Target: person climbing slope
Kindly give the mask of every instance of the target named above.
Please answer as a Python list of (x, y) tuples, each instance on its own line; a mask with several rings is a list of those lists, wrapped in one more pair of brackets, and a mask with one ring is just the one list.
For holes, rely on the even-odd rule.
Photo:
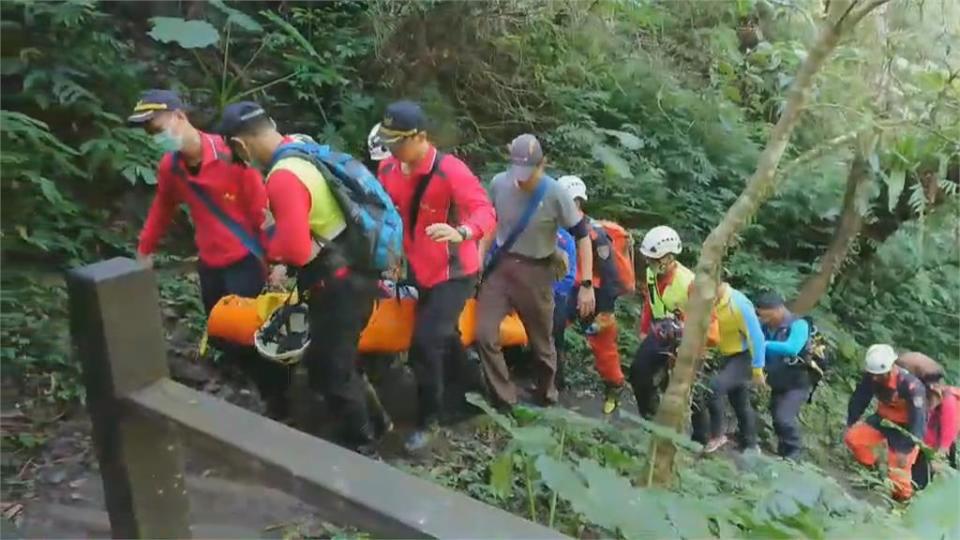
[(708, 387), (710, 394), (707, 401), (707, 411), (709, 415), (709, 439), (705, 447), (705, 453), (715, 452), (727, 442), (724, 427), (724, 399), (728, 397), (738, 419), (740, 449), (744, 451), (758, 451), (755, 413), (750, 401), (750, 382), (762, 384), (763, 378), (765, 342), (762, 329), (754, 307), (746, 296), (726, 283), (721, 283), (718, 289), (718, 295), (714, 306), (719, 333), (717, 349), (721, 356), (719, 369), (709, 380)]
[[(566, 228), (577, 241), (578, 266), (584, 275), (592, 275), (592, 249), (587, 219), (580, 215), (572, 198), (554, 179), (544, 173), (546, 162), (540, 142), (530, 133), (515, 138), (509, 146), (511, 165), (507, 172), (497, 174), (491, 183), (491, 195), (498, 219), (495, 244), (486, 264), (478, 298), (476, 339), (477, 347), (495, 404), (503, 409), (517, 404), (517, 390), (503, 356), (500, 338), (501, 321), (513, 310), (517, 312), (525, 328), (534, 357), (536, 373), (534, 399), (542, 404), (554, 404), (559, 397), (555, 384), (556, 356), (553, 340), (553, 283), (565, 273), (556, 250), (556, 230)], [(585, 280), (579, 288), (577, 303), (579, 315), (586, 318), (594, 312), (596, 302), (592, 284)], [(483, 248), (489, 248), (493, 242), (492, 234)]]
[[(924, 384), (926, 390), (927, 410), (927, 423), (923, 441), (941, 460), (945, 460), (952, 468), (957, 468), (957, 452), (956, 443), (960, 427), (960, 388), (947, 385), (944, 380), (946, 372), (939, 363), (927, 355), (917, 352), (903, 352), (898, 357), (896, 365), (908, 370)], [(939, 465), (921, 450), (912, 468), (912, 478), (918, 489), (924, 489), (937, 471)]]
[(411, 276), (419, 291), (410, 362), (416, 376), (418, 400), (418, 429), (411, 434), (404, 445), (408, 451), (417, 451), (428, 443), (441, 414), (446, 379), (469, 378), (476, 365), (469, 361), (460, 339), (457, 322), (466, 302), (475, 292), (480, 265), (477, 241), (493, 231), (496, 221), (494, 209), (485, 190), (468, 166), (455, 156), (442, 153), (428, 140), (427, 119), (418, 103), (399, 100), (387, 107), (376, 137), (391, 154), (380, 162), (378, 177), (404, 218), (404, 248)]
[[(639, 414), (649, 419), (653, 418), (659, 406), (659, 397), (669, 383), (670, 362), (680, 342), (687, 300), (695, 274), (676, 259), (682, 251), (681, 241), (677, 232), (670, 227), (661, 225), (648, 231), (641, 242), (640, 253), (646, 260), (646, 267), (643, 294), (643, 306), (639, 327), (640, 344), (629, 369), (629, 379), (635, 395)], [(718, 330), (715, 318), (712, 318), (708, 336), (708, 346), (716, 343)]]
[[(240, 102), (226, 106), (219, 129), (233, 147), (235, 157), (253, 167), (267, 169), (266, 184), (271, 215), (276, 224), (273, 236), (267, 247), (267, 259), (275, 264), (269, 280), (274, 284), (283, 284), (289, 268), (296, 271), (298, 292), (305, 297), (309, 308), (310, 342), (302, 356), (312, 388), (321, 392), (334, 415), (339, 418), (344, 442), (359, 452), (371, 454), (375, 434), (367, 408), (364, 385), (355, 364), (359, 336), (370, 315), (376, 293), (378, 275), (371, 257), (379, 253), (372, 249), (365, 230), (346, 217), (347, 196), (337, 190), (328, 162), (319, 160), (317, 145), (281, 135), (264, 109), (254, 102)], [(375, 221), (377, 238), (384, 239), (393, 214), (399, 227), (399, 219), (382, 189), (377, 200), (378, 182), (366, 171), (369, 178), (367, 198), (383, 202), (381, 221)], [(348, 171), (363, 166), (354, 161), (345, 165)]]
[[(596, 312), (587, 318), (573, 317), (580, 320), (587, 336), (587, 340), (595, 359), (595, 366), (605, 386), (603, 409), (604, 414), (611, 414), (619, 404), (619, 397), (624, 384), (624, 380), (617, 343), (617, 323), (614, 311), (616, 299), (628, 292), (634, 283), (625, 283), (625, 280), (633, 280), (633, 275), (621, 276), (618, 270), (616, 259), (617, 254), (611, 235), (603, 223), (589, 218), (583, 211), (583, 203), (588, 200), (586, 185), (580, 177), (567, 175), (559, 178), (558, 182), (573, 199), (581, 216), (588, 220), (593, 254), (593, 276), (584, 276), (578, 272), (572, 293), (576, 293), (580, 286), (592, 286), (596, 292)], [(567, 313), (575, 317), (576, 309), (568, 309)], [(621, 226), (618, 232), (626, 235)], [(632, 273), (632, 260), (628, 268)]]
[[(923, 381), (928, 387), (927, 398), (928, 403), (927, 426), (923, 443), (931, 448), (938, 458), (947, 462), (953, 469), (958, 469), (957, 440), (960, 433), (960, 388), (943, 383), (942, 374), (936, 378)], [(935, 474), (941, 472), (936, 462), (921, 451), (912, 468), (912, 478), (918, 489), (924, 489)]]
[(785, 458), (797, 460), (802, 449), (802, 441), (799, 420), (800, 409), (810, 396), (813, 384), (810, 371), (803, 359), (809, 342), (811, 329), (808, 321), (791, 313), (786, 307), (783, 299), (777, 292), (767, 291), (758, 296), (755, 302), (757, 315), (762, 325), (765, 339), (766, 381), (771, 390), (770, 403), (770, 412), (773, 419), (773, 427), (778, 439), (777, 455)]
[[(913, 493), (911, 470), (919, 451), (911, 436), (923, 440), (926, 427), (926, 393), (922, 382), (907, 370), (895, 364), (898, 355), (889, 344), (875, 344), (868, 348), (865, 357), (863, 374), (848, 404), (847, 426), (844, 441), (858, 462), (872, 469), (876, 464), (875, 449), (885, 441), (888, 449), (888, 475), (894, 486), (892, 496), (901, 501), (909, 499)], [(864, 420), (859, 420), (874, 398), (878, 401), (877, 412)], [(894, 423), (905, 431), (882, 425), (883, 420)]]
[[(263, 290), (266, 276), (260, 234), (268, 199), (259, 171), (233, 162), (230, 149), (221, 136), (203, 132), (194, 127), (187, 116), (187, 107), (176, 93), (168, 90), (154, 89), (143, 93), (128, 120), (129, 125), (142, 127), (166, 152), (159, 162), (157, 170), (157, 190), (139, 238), (137, 250), (138, 260), (147, 267), (153, 266), (153, 254), (172, 221), (178, 206), (184, 203), (194, 226), (194, 240), (199, 253), (198, 272), (202, 304), (208, 316), (220, 299), (228, 295), (255, 297)], [(224, 364), (237, 367), (255, 383), (271, 417), (281, 420), (287, 416), (286, 372), (259, 357), (254, 349), (214, 341), (213, 345), (224, 351)]]

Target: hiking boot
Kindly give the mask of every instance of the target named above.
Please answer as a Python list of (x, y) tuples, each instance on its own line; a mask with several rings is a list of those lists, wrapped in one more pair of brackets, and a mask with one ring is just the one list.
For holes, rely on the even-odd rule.
[(721, 435), (720, 437), (714, 438), (710, 440), (707, 444), (704, 449), (704, 453), (709, 454), (715, 452), (725, 445), (729, 441), (725, 435)]
[(620, 395), (623, 388), (622, 382), (620, 385), (614, 385), (610, 384), (606, 385), (603, 406), (603, 414), (607, 415), (611, 414), (618, 408), (620, 400)]
[(361, 444), (353, 447), (352, 450), (361, 455), (370, 459), (377, 461), (383, 461), (376, 447), (372, 444)]

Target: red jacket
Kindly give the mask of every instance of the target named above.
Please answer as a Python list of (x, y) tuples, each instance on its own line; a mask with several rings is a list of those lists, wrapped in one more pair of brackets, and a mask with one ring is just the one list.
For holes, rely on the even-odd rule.
[(167, 154), (160, 160), (157, 173), (157, 191), (139, 239), (138, 251), (142, 254), (151, 254), (169, 226), (178, 205), (182, 203), (186, 204), (194, 225), (195, 241), (201, 262), (206, 266), (217, 268), (228, 266), (246, 257), (250, 253), (230, 230), (218, 219), (184, 182), (189, 181), (200, 185), (220, 208), (248, 231), (253, 238), (259, 238), (266, 207), (266, 194), (261, 175), (256, 169), (232, 163), (229, 148), (220, 136), (201, 133), (203, 155), (199, 173), (195, 176), (188, 171), (185, 163), (181, 161), (180, 165), (188, 180), (172, 171), (172, 154)]
[[(415, 231), (411, 235), (409, 218), (415, 189), (421, 178), (430, 171), (437, 154), (436, 148), (431, 147), (423, 160), (409, 175), (402, 172), (401, 164), (395, 156), (382, 161), (377, 175), (396, 206), (404, 222), (404, 251), (419, 286), (429, 288), (447, 280), (479, 273), (480, 265), (477, 240), (492, 232), (496, 224), (495, 212), (486, 191), (466, 164), (452, 155), (444, 155), (421, 200)], [(436, 223), (447, 223), (455, 227), (462, 225), (470, 229), (472, 236), (470, 240), (457, 244), (435, 242), (426, 235), (426, 227)]]
[[(266, 182), (266, 192), (270, 210), (276, 224), (272, 238), (266, 241), (267, 260), (301, 267), (310, 262), (313, 239), (309, 223), (312, 200), (309, 190), (293, 172), (285, 169), (279, 169), (269, 174), (269, 182)], [(294, 140), (288, 136), (283, 139), (284, 144)]]
[(924, 440), (925, 444), (937, 450), (946, 451), (954, 444), (960, 431), (960, 388), (952, 387), (946, 387), (942, 392), (942, 398), (940, 403), (930, 409)]

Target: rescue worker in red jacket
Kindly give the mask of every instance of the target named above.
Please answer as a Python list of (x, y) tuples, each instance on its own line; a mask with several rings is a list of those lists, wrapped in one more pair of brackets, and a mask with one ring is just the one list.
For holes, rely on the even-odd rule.
[[(594, 275), (583, 277), (578, 269), (576, 274), (574, 290), (569, 298), (576, 298), (577, 289), (582, 284), (591, 284), (596, 290), (596, 311), (590, 318), (583, 320), (588, 343), (595, 358), (595, 366), (605, 385), (603, 414), (612, 414), (618, 406), (625, 379), (622, 369), (617, 344), (618, 327), (614, 311), (616, 299), (627, 292), (627, 288), (617, 271), (614, 259), (613, 242), (600, 223), (590, 220), (590, 232), (593, 249)], [(558, 182), (570, 195), (574, 200), (580, 213), (584, 216), (582, 205), (588, 199), (586, 186), (582, 179), (576, 176), (569, 175), (558, 178)], [(576, 306), (571, 303), (567, 307), (568, 312), (572, 317), (576, 312)]]
[(321, 393), (334, 416), (339, 419), (343, 442), (352, 449), (368, 455), (374, 453), (375, 428), (367, 408), (365, 385), (355, 363), (359, 336), (371, 313), (377, 288), (377, 274), (354, 258), (363, 240), (349, 228), (347, 219), (330, 183), (314, 162), (299, 155), (274, 158), (280, 146), (296, 141), (278, 132), (275, 123), (257, 103), (240, 101), (224, 108), (220, 131), (229, 141), (237, 158), (254, 167), (268, 167), (266, 183), (270, 212), (277, 225), (266, 250), (268, 260), (275, 264), (269, 279), (272, 284), (278, 285), (286, 281), (287, 267), (297, 270), (297, 290), (305, 294), (309, 310), (308, 321), (310, 340), (303, 354), (303, 362), (307, 369), (311, 387)]
[(391, 155), (380, 162), (378, 176), (404, 220), (404, 250), (411, 276), (419, 291), (410, 361), (417, 380), (418, 406), (418, 426), (404, 444), (408, 451), (417, 451), (429, 443), (431, 433), (440, 416), (444, 395), (445, 380), (452, 382), (454, 378), (479, 380), (479, 366), (471, 365), (460, 339), (457, 322), (466, 302), (475, 292), (480, 266), (477, 240), (491, 233), (496, 224), (495, 212), (487, 193), (469, 167), (455, 156), (441, 153), (427, 138), (427, 117), (419, 105), (410, 101), (398, 101), (388, 106), (379, 129), (379, 138)]
[[(865, 360), (865, 373), (849, 401), (848, 408), (847, 429), (844, 439), (857, 461), (868, 467), (874, 467), (876, 463), (875, 449), (886, 440), (888, 450), (888, 475), (894, 485), (893, 497), (898, 500), (908, 500), (913, 494), (911, 470), (920, 450), (910, 437), (896, 429), (882, 426), (883, 418), (896, 424), (918, 439), (923, 440), (926, 423), (926, 391), (923, 383), (907, 370), (895, 365), (898, 355), (890, 345), (876, 343), (867, 350)], [(859, 420), (875, 396), (878, 401), (877, 412), (864, 420)]]
[[(960, 428), (960, 388), (948, 386), (944, 381), (945, 369), (931, 357), (919, 352), (908, 351), (900, 354), (896, 364), (913, 374), (925, 385), (927, 405), (927, 420), (924, 444), (932, 449), (937, 456), (953, 467), (957, 468), (956, 449), (956, 441)], [(941, 460), (932, 460), (925, 452), (919, 452), (912, 471), (917, 489), (924, 489), (934, 475), (940, 471)]]
[[(147, 268), (153, 265), (153, 253), (172, 221), (179, 205), (184, 203), (194, 225), (194, 236), (199, 255), (198, 271), (202, 303), (208, 316), (221, 297), (229, 295), (256, 297), (263, 289), (266, 273), (264, 263), (256, 256), (267, 200), (261, 173), (233, 162), (230, 149), (221, 136), (200, 131), (191, 124), (184, 104), (174, 91), (154, 89), (143, 93), (128, 120), (129, 124), (142, 127), (166, 152), (158, 165), (156, 193), (139, 239), (138, 258)], [(259, 357), (252, 348), (216, 344), (226, 352), (224, 359), (246, 373), (256, 384), (270, 416), (280, 418), (286, 417), (285, 372)], [(210, 205), (214, 206), (234, 223), (230, 226)]]

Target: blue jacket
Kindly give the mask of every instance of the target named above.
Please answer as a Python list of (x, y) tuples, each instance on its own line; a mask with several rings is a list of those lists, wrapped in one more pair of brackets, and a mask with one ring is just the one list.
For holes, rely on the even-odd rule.
[(577, 265), (576, 242), (571, 234), (566, 229), (558, 229), (557, 234), (557, 247), (565, 252), (569, 261), (567, 274), (560, 280), (555, 282), (554, 287), (554, 292), (555, 296), (568, 296), (571, 292), (575, 284), (575, 278), (577, 271)]
[(768, 385), (774, 390), (784, 390), (812, 385), (808, 369), (801, 363), (794, 361), (804, 353), (810, 336), (810, 326), (807, 320), (790, 314), (781, 326), (774, 328), (764, 327), (763, 332), (766, 339), (765, 351), (767, 378)]

